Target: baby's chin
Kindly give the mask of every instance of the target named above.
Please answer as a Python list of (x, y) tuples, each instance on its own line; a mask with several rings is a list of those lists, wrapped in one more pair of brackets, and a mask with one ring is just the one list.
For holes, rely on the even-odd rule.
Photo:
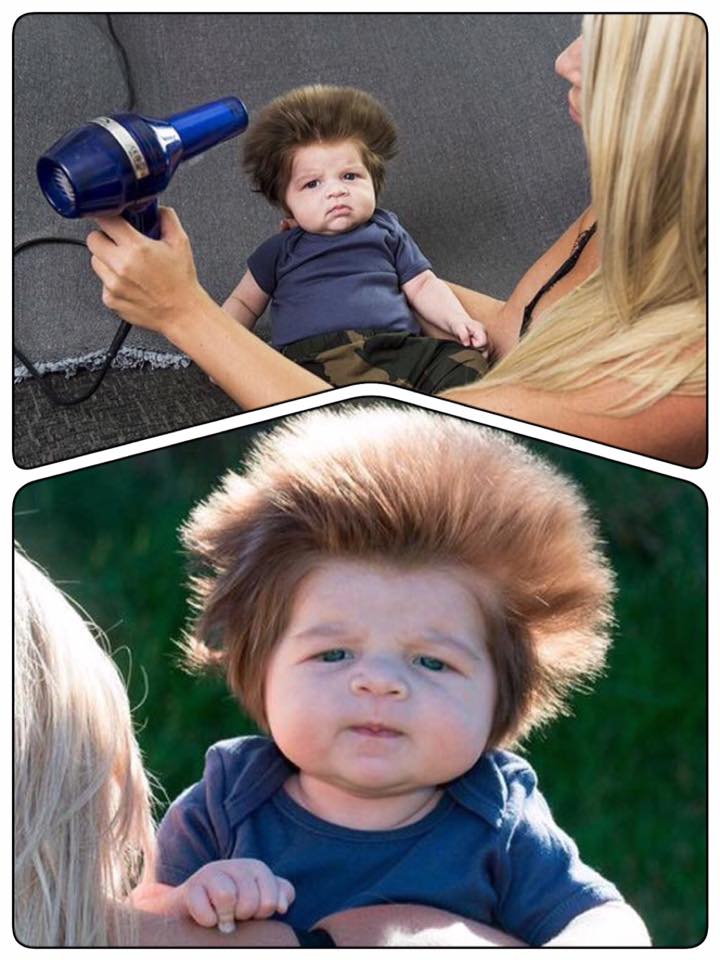
[(388, 765), (376, 761), (370, 757), (353, 763), (352, 770), (339, 771), (327, 779), (332, 785), (349, 796), (361, 800), (381, 800), (426, 793), (436, 788), (437, 782), (427, 782), (427, 778), (414, 776), (409, 772), (407, 776)]
[(331, 236), (340, 235), (351, 231), (365, 224), (368, 220), (360, 220), (351, 216), (344, 215), (340, 215), (336, 217), (333, 217), (322, 231), (323, 235)]

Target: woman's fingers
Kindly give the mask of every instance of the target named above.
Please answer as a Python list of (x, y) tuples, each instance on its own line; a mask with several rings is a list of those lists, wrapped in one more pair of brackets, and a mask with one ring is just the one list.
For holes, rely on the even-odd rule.
[(146, 239), (142, 233), (135, 229), (125, 218), (118, 215), (108, 216), (103, 215), (94, 218), (103, 233), (113, 241), (117, 243), (136, 243), (141, 242)]
[(107, 266), (106, 262), (102, 260), (98, 255), (91, 256), (90, 264), (92, 269), (104, 285), (105, 286), (113, 282), (115, 275), (111, 268)]
[(186, 236), (185, 231), (176, 212), (172, 207), (159, 206), (159, 215), (161, 227), (161, 237), (168, 242), (172, 242), (172, 239), (181, 236)]

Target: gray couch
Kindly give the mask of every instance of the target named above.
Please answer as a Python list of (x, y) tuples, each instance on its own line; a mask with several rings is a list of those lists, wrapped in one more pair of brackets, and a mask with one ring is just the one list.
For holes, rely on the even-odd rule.
[[(396, 211), (443, 277), (500, 297), (507, 296), (522, 273), (588, 203), (582, 136), (567, 117), (566, 85), (553, 75), (553, 62), (558, 52), (579, 32), (580, 15), (511, 14), (27, 14), (16, 23), (14, 34), (15, 117), (14, 172), (16, 245), (39, 238), (84, 238), (91, 224), (57, 217), (39, 191), (34, 173), (37, 156), (64, 132), (96, 116), (128, 109), (157, 117), (228, 94), (240, 95), (252, 113), (281, 91), (312, 81), (364, 87), (383, 101), (397, 122), (401, 145), (380, 204)], [(102, 386), (90, 400), (76, 407), (54, 407), (19, 361), (15, 362), (14, 459), (21, 468), (52, 462), (238, 413), (238, 409), (206, 376), (159, 337), (134, 329)], [(82, 245), (48, 243), (21, 250), (15, 257), (14, 341), (43, 371), (59, 393), (80, 393), (96, 375), (90, 371), (112, 338), (117, 319), (101, 305), (99, 286)], [(176, 208), (192, 240), (200, 279), (214, 298), (222, 300), (243, 273), (245, 257), (278, 226), (278, 213), (251, 191), (240, 170), (240, 139), (220, 146), (180, 169), (162, 200)]]

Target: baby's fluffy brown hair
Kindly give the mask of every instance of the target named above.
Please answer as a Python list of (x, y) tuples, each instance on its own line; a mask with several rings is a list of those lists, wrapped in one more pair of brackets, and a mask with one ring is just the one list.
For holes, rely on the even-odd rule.
[(385, 182), (385, 165), (396, 153), (396, 131), (393, 122), (379, 102), (369, 94), (354, 88), (323, 85), (309, 85), (286, 92), (263, 108), (244, 138), (243, 165), (256, 191), (260, 192), (275, 206), (283, 207), (290, 176), (294, 152), (299, 147), (322, 142), (326, 144), (351, 139), (358, 143), (363, 161), (371, 176), (376, 194), (380, 194)]
[(191, 580), (198, 617), (186, 640), (186, 655), (193, 665), (223, 667), (230, 687), (259, 725), (267, 727), (263, 703), (265, 675), (269, 657), (287, 625), (295, 592), (304, 576), (324, 560), (344, 558), (404, 566), (463, 566), (477, 585), (476, 595), (488, 626), (489, 648), (497, 672), (498, 698), (489, 747), (514, 745), (535, 727), (566, 709), (567, 694), (601, 671), (609, 641), (613, 578), (599, 548), (596, 529), (583, 498), (568, 479), (509, 437), (472, 423), (423, 411), (376, 405), (337, 411), (323, 410), (295, 417), (257, 442), (245, 472), (225, 475), (221, 488), (195, 509), (183, 531), (185, 545), (210, 571)]

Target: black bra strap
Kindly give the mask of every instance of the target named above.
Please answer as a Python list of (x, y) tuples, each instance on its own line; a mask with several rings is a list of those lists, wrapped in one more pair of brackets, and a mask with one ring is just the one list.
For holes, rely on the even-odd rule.
[(325, 930), (321, 928), (317, 928), (310, 930), (301, 930), (293, 927), (293, 931), (298, 939), (298, 943), (300, 947), (336, 947), (336, 944), (331, 935)]
[(559, 268), (541, 288), (525, 308), (520, 333), (520, 337), (524, 335), (531, 321), (533, 311), (538, 302), (556, 283), (573, 269), (587, 244), (596, 231), (597, 221), (579, 235), (569, 256)]

